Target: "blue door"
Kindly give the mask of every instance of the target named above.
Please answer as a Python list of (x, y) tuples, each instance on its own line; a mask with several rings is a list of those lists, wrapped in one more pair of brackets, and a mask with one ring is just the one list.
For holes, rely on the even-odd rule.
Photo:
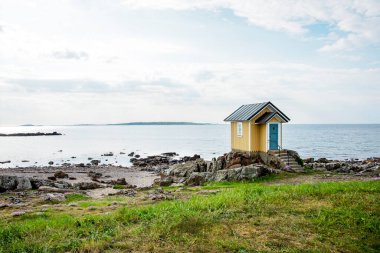
[(277, 150), (279, 148), (278, 145), (278, 124), (269, 124), (269, 149), (272, 150)]

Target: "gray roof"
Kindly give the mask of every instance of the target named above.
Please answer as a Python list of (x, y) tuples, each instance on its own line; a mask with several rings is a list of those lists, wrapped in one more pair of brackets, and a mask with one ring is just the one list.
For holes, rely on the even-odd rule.
[(275, 112), (265, 112), (263, 115), (258, 118), (255, 122), (257, 124), (263, 124), (267, 122), (274, 117), (277, 113)]
[(251, 119), (255, 116), (264, 108), (269, 105), (270, 105), (275, 109), (279, 116), (287, 122), (291, 120), (284, 114), (275, 106), (270, 102), (262, 102), (264, 103), (259, 103), (243, 105), (240, 107), (225, 119), (224, 121), (246, 121)]

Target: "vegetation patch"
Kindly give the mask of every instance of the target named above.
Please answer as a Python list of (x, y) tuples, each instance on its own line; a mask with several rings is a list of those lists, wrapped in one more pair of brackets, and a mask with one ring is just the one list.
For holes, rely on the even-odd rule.
[[(118, 252), (123, 251), (146, 252), (255, 252), (259, 251), (274, 252), (299, 252), (303, 251), (320, 252), (378, 252), (380, 237), (380, 181), (369, 181), (365, 182), (339, 182), (295, 185), (266, 185), (259, 183), (233, 183), (228, 182), (208, 185), (203, 188), (193, 188), (201, 190), (212, 187), (221, 189), (219, 193), (203, 196), (195, 194), (188, 200), (163, 201), (151, 204), (145, 203), (131, 207), (121, 207), (106, 214), (94, 214), (86, 213), (82, 216), (75, 216), (69, 212), (53, 213), (42, 217), (30, 216), (9, 219), (0, 221), (0, 252)], [(82, 201), (82, 205), (102, 206), (113, 201), (112, 197), (88, 202)]]
[(66, 202), (73, 202), (86, 200), (91, 199), (90, 197), (83, 194), (72, 193), (74, 194), (69, 194), (65, 196), (66, 200)]

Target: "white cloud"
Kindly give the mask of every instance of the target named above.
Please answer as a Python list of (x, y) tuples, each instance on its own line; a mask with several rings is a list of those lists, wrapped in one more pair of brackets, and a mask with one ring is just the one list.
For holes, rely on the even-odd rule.
[(140, 8), (182, 10), (191, 10), (202, 9), (211, 10), (227, 8), (232, 10), (236, 15), (248, 19), (250, 23), (271, 30), (288, 32), (294, 34), (304, 34), (309, 30), (308, 26), (320, 23), (324, 23), (329, 25), (331, 31), (336, 30), (343, 34), (334, 39), (319, 50), (325, 52), (356, 49), (364, 46), (376, 44), (380, 43), (380, 1), (376, 0), (334, 0), (322, 1), (306, 0), (302, 1), (294, 0), (123, 0), (124, 5), (130, 8), (136, 9)]
[[(27, 122), (38, 123), (55, 123), (102, 122), (165, 120), (189, 120), (209, 122), (220, 122), (232, 110), (241, 104), (271, 100), (289, 113), (294, 123), (329, 123), (376, 122), (375, 118), (365, 116), (361, 112), (370, 110), (372, 115), (380, 114), (379, 109), (374, 107), (380, 95), (377, 85), (380, 81), (380, 69), (341, 69), (324, 68), (303, 64), (280, 63), (258, 64), (176, 64), (161, 66), (135, 72), (139, 74), (115, 81), (82, 79), (66, 80), (29, 79), (3, 80), (0, 84), (0, 99), (2, 103), (0, 110), (0, 116), (5, 124), (9, 110), (24, 108), (25, 112), (20, 124)], [(96, 111), (102, 114), (102, 118), (92, 117), (90, 111)], [(44, 106), (50, 100), (48, 109), (41, 105), (42, 100)], [(39, 115), (35, 116), (34, 111), (39, 111)], [(122, 70), (114, 70), (116, 75)], [(54, 107), (57, 113), (52, 113)]]
[[(1, 15), (0, 50), (0, 124), (66, 124), (84, 122), (93, 123), (158, 120), (220, 122), (232, 110), (241, 104), (271, 100), (289, 113), (294, 122), (320, 123), (353, 122), (375, 122), (379, 120), (361, 112), (370, 110), (373, 115), (380, 114), (378, 107), (380, 73), (376, 59), (371, 59), (372, 65), (362, 64), (367, 60), (353, 53), (337, 60), (328, 54), (309, 52), (314, 49), (299, 49), (282, 42), (264, 38), (261, 44), (249, 45), (256, 39), (237, 33), (217, 36), (215, 29), (224, 27), (224, 22), (198, 27), (199, 23), (172, 13), (160, 12), (135, 12), (134, 9), (148, 8), (179, 11), (204, 9), (212, 11), (223, 8), (230, 8), (236, 15), (246, 18), (252, 24), (272, 30), (289, 32), (298, 36), (307, 36), (310, 25), (320, 22), (326, 23), (331, 30), (325, 38), (317, 40), (327, 44), (320, 51), (346, 50), (376, 43), (378, 39), (378, 29), (375, 23), (379, 10), (373, 1), (299, 1), (296, 6), (293, 1), (224, 1), (220, 0), (208, 1), (152, 0), (124, 1), (126, 8), (118, 6), (119, 1), (38, 1), (0, 0)], [(265, 52), (259, 60), (252, 51), (290, 51), (268, 60)], [(240, 31), (241, 22), (230, 26)], [(345, 65), (347, 59), (355, 61), (352, 65)], [(152, 13), (152, 20), (143, 20)], [(175, 21), (179, 22), (178, 26), (171, 25)]]

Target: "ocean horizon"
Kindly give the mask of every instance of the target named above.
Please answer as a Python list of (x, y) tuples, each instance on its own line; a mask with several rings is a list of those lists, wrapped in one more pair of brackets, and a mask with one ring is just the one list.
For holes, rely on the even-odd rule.
[[(130, 165), (128, 153), (134, 152), (142, 156), (156, 155), (165, 152), (175, 152), (182, 156), (198, 154), (208, 161), (230, 151), (230, 126), (226, 124), (216, 124), (150, 125), (145, 124), (119, 125), (108, 125), (53, 126), (26, 126), (0, 127), (0, 133), (51, 132), (55, 131), (64, 134), (60, 136), (6, 137), (0, 137), (0, 161), (12, 161), (8, 163), (0, 164), (0, 168), (36, 166), (45, 166), (52, 160), (56, 166), (65, 162), (72, 163), (89, 163), (89, 158), (102, 160), (101, 163), (126, 166)], [(283, 124), (283, 148), (297, 151), (302, 158), (315, 157), (341, 160), (348, 159), (364, 159), (370, 157), (380, 156), (380, 124)], [(105, 158), (102, 154), (113, 152), (114, 156)]]

